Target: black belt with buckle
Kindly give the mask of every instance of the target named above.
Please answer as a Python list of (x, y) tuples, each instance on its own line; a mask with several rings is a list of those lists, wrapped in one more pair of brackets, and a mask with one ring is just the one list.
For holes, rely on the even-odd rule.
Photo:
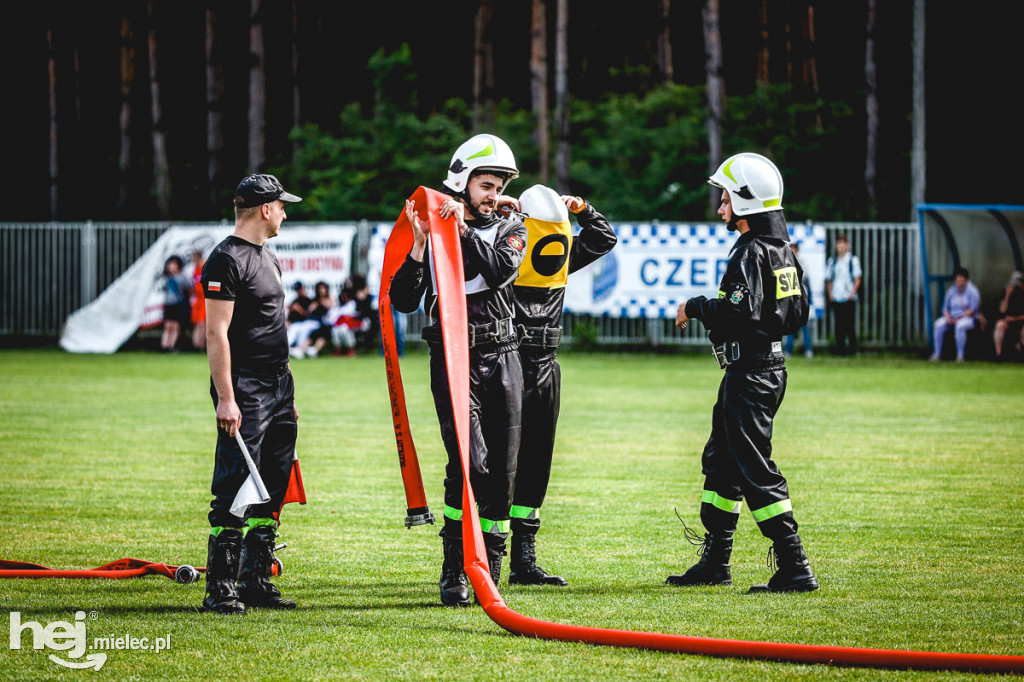
[[(503, 318), (483, 325), (468, 325), (469, 348), (480, 348), (508, 344), (515, 344), (516, 334), (511, 318)], [(442, 334), (439, 326), (434, 325), (422, 328), (421, 338), (429, 343), (442, 344)]]
[(520, 332), (520, 348), (538, 349), (545, 350), (553, 350), (558, 348), (562, 337), (563, 331), (562, 327), (528, 327), (521, 324), (518, 328)]
[(783, 364), (785, 357), (782, 351), (781, 341), (770, 342), (769, 349), (748, 347), (744, 348), (739, 342), (733, 341), (711, 346), (713, 354), (720, 368), (724, 369), (731, 366), (754, 367), (759, 367)]

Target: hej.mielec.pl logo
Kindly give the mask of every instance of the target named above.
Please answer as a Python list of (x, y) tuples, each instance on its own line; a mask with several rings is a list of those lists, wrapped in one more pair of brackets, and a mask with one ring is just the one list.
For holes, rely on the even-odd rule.
[[(75, 622), (55, 621), (46, 625), (33, 621), (22, 621), (20, 612), (10, 612), (10, 650), (21, 650), (24, 633), (31, 633), (32, 648), (37, 650), (46, 649), (65, 652), (66, 659), (53, 654), (48, 656), (52, 662), (68, 668), (101, 670), (107, 659), (107, 654), (102, 652), (86, 654), (87, 649), (150, 650), (160, 653), (170, 647), (170, 634), (155, 638), (151, 644), (150, 639), (125, 636), (94, 637), (90, 645), (86, 631), (86, 611), (75, 612)], [(92, 611), (91, 618), (95, 620), (98, 615)]]

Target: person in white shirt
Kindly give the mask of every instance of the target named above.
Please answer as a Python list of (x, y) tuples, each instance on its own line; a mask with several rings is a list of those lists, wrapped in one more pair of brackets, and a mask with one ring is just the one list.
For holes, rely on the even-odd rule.
[(935, 320), (933, 329), (934, 351), (929, 360), (939, 361), (946, 333), (950, 328), (954, 330), (957, 362), (964, 362), (967, 339), (967, 332), (975, 327), (981, 302), (980, 294), (976, 286), (969, 281), (969, 271), (961, 266), (954, 269), (954, 284), (947, 290), (942, 309), (942, 315)]
[(838, 355), (852, 355), (856, 353), (856, 332), (855, 328), (856, 304), (862, 280), (862, 269), (858, 258), (849, 252), (848, 237), (844, 234), (839, 234), (835, 241), (835, 255), (827, 259), (825, 271), (825, 282), (827, 301), (834, 314), (834, 328)]

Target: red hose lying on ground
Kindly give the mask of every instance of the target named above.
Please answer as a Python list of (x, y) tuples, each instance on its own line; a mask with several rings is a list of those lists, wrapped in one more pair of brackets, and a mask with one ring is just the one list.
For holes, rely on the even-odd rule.
[[(1010, 656), (906, 651), (729, 640), (558, 624), (527, 617), (509, 609), (491, 579), (474, 496), (469, 481), (469, 396), (467, 319), (460, 243), (454, 220), (440, 221), (436, 209), (445, 198), (442, 194), (420, 187), (414, 195), (421, 219), (429, 220), (445, 355), (463, 471), (463, 529), (465, 569), (477, 597), (488, 616), (497, 624), (511, 633), (529, 637), (714, 656), (870, 667), (944, 669), (990, 672), (1024, 672), (1024, 656)], [(408, 499), (426, 504), (414, 451), (408, 431), (404, 399), (400, 384), (397, 393), (392, 381), (401, 381), (395, 356), (389, 359), (388, 372), (396, 429)], [(403, 216), (395, 226), (388, 244), (393, 266), (382, 279), (382, 294), (386, 294), (392, 277), (412, 245), (411, 229)], [(389, 328), (390, 309), (382, 317), (383, 332), (392, 334), (390, 341), (393, 348), (393, 328)], [(401, 418), (404, 432), (398, 433)]]
[(152, 574), (161, 575), (179, 582), (192, 582), (198, 578), (198, 573), (205, 572), (205, 568), (197, 568), (185, 565), (179, 566), (147, 561), (131, 558), (123, 558), (93, 569), (69, 570), (52, 569), (36, 564), (16, 561), (0, 560), (0, 578), (27, 578), (31, 579), (52, 578), (69, 578), (78, 579), (93, 578), (122, 579), (138, 577)]

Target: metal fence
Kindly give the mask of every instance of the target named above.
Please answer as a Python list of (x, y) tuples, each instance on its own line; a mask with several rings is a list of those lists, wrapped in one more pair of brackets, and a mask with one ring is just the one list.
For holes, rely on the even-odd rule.
[[(924, 285), (918, 225), (912, 223), (817, 223), (826, 229), (826, 251), (833, 254), (836, 235), (848, 235), (851, 254), (858, 256), (864, 273), (857, 311), (856, 328), (859, 346), (874, 349), (909, 349), (927, 347), (929, 323), (925, 308)], [(707, 345), (706, 335), (700, 325), (692, 325), (682, 334), (675, 329), (673, 319), (631, 319), (566, 314), (564, 323), (567, 342), (579, 342), (581, 338), (597, 344), (660, 346), (665, 345)], [(834, 334), (832, 318), (827, 309), (823, 318), (811, 321), (812, 339), (816, 349), (828, 346)]]
[[(92, 301), (150, 247), (172, 223), (167, 222), (123, 223), (84, 222), (80, 223), (0, 223), (0, 335), (58, 337), (68, 315)], [(857, 331), (861, 346), (872, 348), (914, 348), (927, 346), (928, 323), (926, 319), (918, 226), (913, 223), (824, 223), (829, 254), (837, 234), (848, 234), (851, 252), (859, 257), (864, 271), (861, 303), (858, 307)], [(672, 319), (599, 317), (587, 315), (565, 315), (566, 343), (629, 346), (696, 345), (707, 343), (699, 325), (693, 325), (682, 335), (674, 327)], [(358, 222), (352, 257), (353, 267), (366, 272), (371, 223)], [(815, 346), (825, 346), (832, 332), (832, 320), (827, 318), (812, 322)], [(422, 313), (409, 317), (407, 341), (416, 342), (423, 323)]]

